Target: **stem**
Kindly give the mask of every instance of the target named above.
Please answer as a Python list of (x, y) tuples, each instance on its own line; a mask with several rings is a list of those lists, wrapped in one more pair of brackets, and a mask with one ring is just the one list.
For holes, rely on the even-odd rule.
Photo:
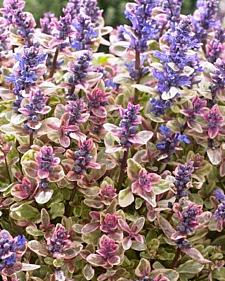
[[(135, 70), (139, 72), (140, 75), (141, 60), (140, 57), (140, 52), (136, 50), (135, 51)], [(134, 96), (134, 104), (137, 104), (138, 102), (138, 91), (139, 90), (135, 89)], [(137, 82), (137, 85), (140, 81), (140, 76), (136, 82)]]
[(7, 174), (11, 185), (12, 181), (13, 183), (12, 178), (10, 173), (9, 164), (8, 166), (7, 156), (8, 155), (4, 154), (5, 162), (5, 167), (6, 165)]
[(128, 149), (124, 151), (123, 160), (122, 158), (120, 169), (120, 173), (118, 182), (118, 186), (120, 189), (120, 187), (123, 183), (125, 174), (125, 170), (127, 165), (127, 160), (129, 152), (129, 148), (126, 148)]
[(181, 252), (182, 251), (178, 248), (177, 247), (176, 253), (171, 265), (171, 268), (176, 268), (177, 267)]
[[(66, 205), (65, 211), (65, 215), (68, 217), (71, 217), (73, 213), (73, 207), (74, 199), (76, 194), (77, 188), (77, 183), (75, 180), (74, 184), (74, 188), (71, 193), (71, 195), (69, 201)], [(70, 201), (70, 205), (69, 203)]]
[(56, 68), (57, 60), (59, 52), (59, 50), (57, 47), (56, 49), (53, 60), (52, 67), (50, 73), (49, 78), (52, 78), (55, 72)]
[(33, 144), (33, 133), (34, 132), (30, 133), (30, 143), (29, 143), (31, 147)]

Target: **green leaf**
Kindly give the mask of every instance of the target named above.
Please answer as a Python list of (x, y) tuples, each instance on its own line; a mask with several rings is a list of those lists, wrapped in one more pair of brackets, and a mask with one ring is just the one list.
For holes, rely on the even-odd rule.
[(133, 181), (137, 179), (139, 173), (142, 168), (143, 167), (132, 158), (130, 158), (129, 160), (128, 158), (127, 165), (127, 174), (129, 179)]
[(92, 280), (92, 279), (94, 276), (95, 271), (94, 270), (90, 264), (88, 264), (83, 268), (82, 272), (86, 280)]
[(37, 229), (37, 227), (32, 225), (31, 226), (27, 226), (26, 228), (26, 232), (30, 235), (39, 237), (37, 236), (43, 236), (44, 234), (41, 230)]
[(213, 278), (213, 280), (225, 281), (225, 268), (223, 267), (224, 268), (219, 268), (214, 270), (212, 274)]
[(125, 207), (126, 207), (132, 204), (134, 200), (134, 198), (133, 193), (132, 193), (130, 188), (129, 187), (125, 189), (120, 191), (119, 194), (119, 205), (124, 208)]
[(16, 214), (20, 220), (26, 220), (33, 221), (37, 220), (40, 216), (39, 210), (35, 208), (30, 205), (24, 204), (14, 210)]
[(170, 183), (168, 181), (164, 180), (160, 180), (160, 182), (155, 184), (154, 183), (153, 190), (154, 194), (157, 195), (161, 194), (168, 191), (169, 189), (170, 191)]
[(51, 217), (54, 219), (57, 217), (61, 217), (63, 216), (65, 211), (65, 207), (63, 203), (51, 203), (50, 206), (51, 209), (50, 210)]
[(184, 274), (186, 273), (191, 274), (189, 273), (193, 274), (196, 274), (200, 272), (201, 272), (201, 271), (204, 267), (205, 266), (195, 261), (191, 260), (188, 261), (180, 265), (177, 269), (177, 270), (180, 274)]

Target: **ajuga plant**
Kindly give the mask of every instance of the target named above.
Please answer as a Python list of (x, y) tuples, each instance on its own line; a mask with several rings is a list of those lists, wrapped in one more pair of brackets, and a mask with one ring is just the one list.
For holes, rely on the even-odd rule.
[(2, 281), (183, 281), (194, 280), (203, 281), (224, 280), (225, 272), (225, 47), (225, 20), (219, 11), (219, 2), (215, 0), (198, 0), (195, 12), (189, 15), (181, 15), (182, 0), (137, 0), (126, 5), (124, 15), (128, 24), (114, 28), (104, 25), (103, 13), (96, 0), (68, 0), (59, 18), (47, 11), (37, 24), (31, 14), (25, 11), (25, 0), (4, 0), (0, 20), (0, 225), (0, 273)]

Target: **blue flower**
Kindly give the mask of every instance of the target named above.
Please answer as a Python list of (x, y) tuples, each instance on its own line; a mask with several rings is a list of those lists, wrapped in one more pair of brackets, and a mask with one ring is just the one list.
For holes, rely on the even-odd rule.
[(150, 100), (150, 107), (151, 105), (150, 112), (152, 112), (155, 116), (159, 116), (165, 114), (165, 111), (170, 108), (171, 104), (171, 102), (167, 100), (167, 101), (160, 99), (156, 99), (154, 98)]
[(185, 135), (179, 134), (178, 139), (180, 141), (187, 144), (190, 144), (190, 142), (189, 138)]
[(219, 202), (225, 202), (225, 195), (223, 190), (219, 188), (218, 188), (214, 191), (214, 195)]

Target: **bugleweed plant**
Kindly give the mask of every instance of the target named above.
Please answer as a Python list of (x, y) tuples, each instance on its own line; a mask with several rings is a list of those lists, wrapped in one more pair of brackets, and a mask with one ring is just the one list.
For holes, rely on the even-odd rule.
[(95, 0), (69, 0), (59, 19), (52, 13), (45, 13), (38, 26), (31, 14), (24, 11), (25, 0), (5, 0), (1, 9), (0, 28), (0, 99), (0, 272), (2, 281), (153, 281), (224, 280), (225, 272), (225, 181), (225, 38), (223, 17), (220, 13), (217, 0), (198, 0), (196, 10), (193, 15), (181, 15), (182, 0), (137, 0), (126, 5), (125, 16), (129, 24), (114, 29), (104, 25), (103, 13)]

